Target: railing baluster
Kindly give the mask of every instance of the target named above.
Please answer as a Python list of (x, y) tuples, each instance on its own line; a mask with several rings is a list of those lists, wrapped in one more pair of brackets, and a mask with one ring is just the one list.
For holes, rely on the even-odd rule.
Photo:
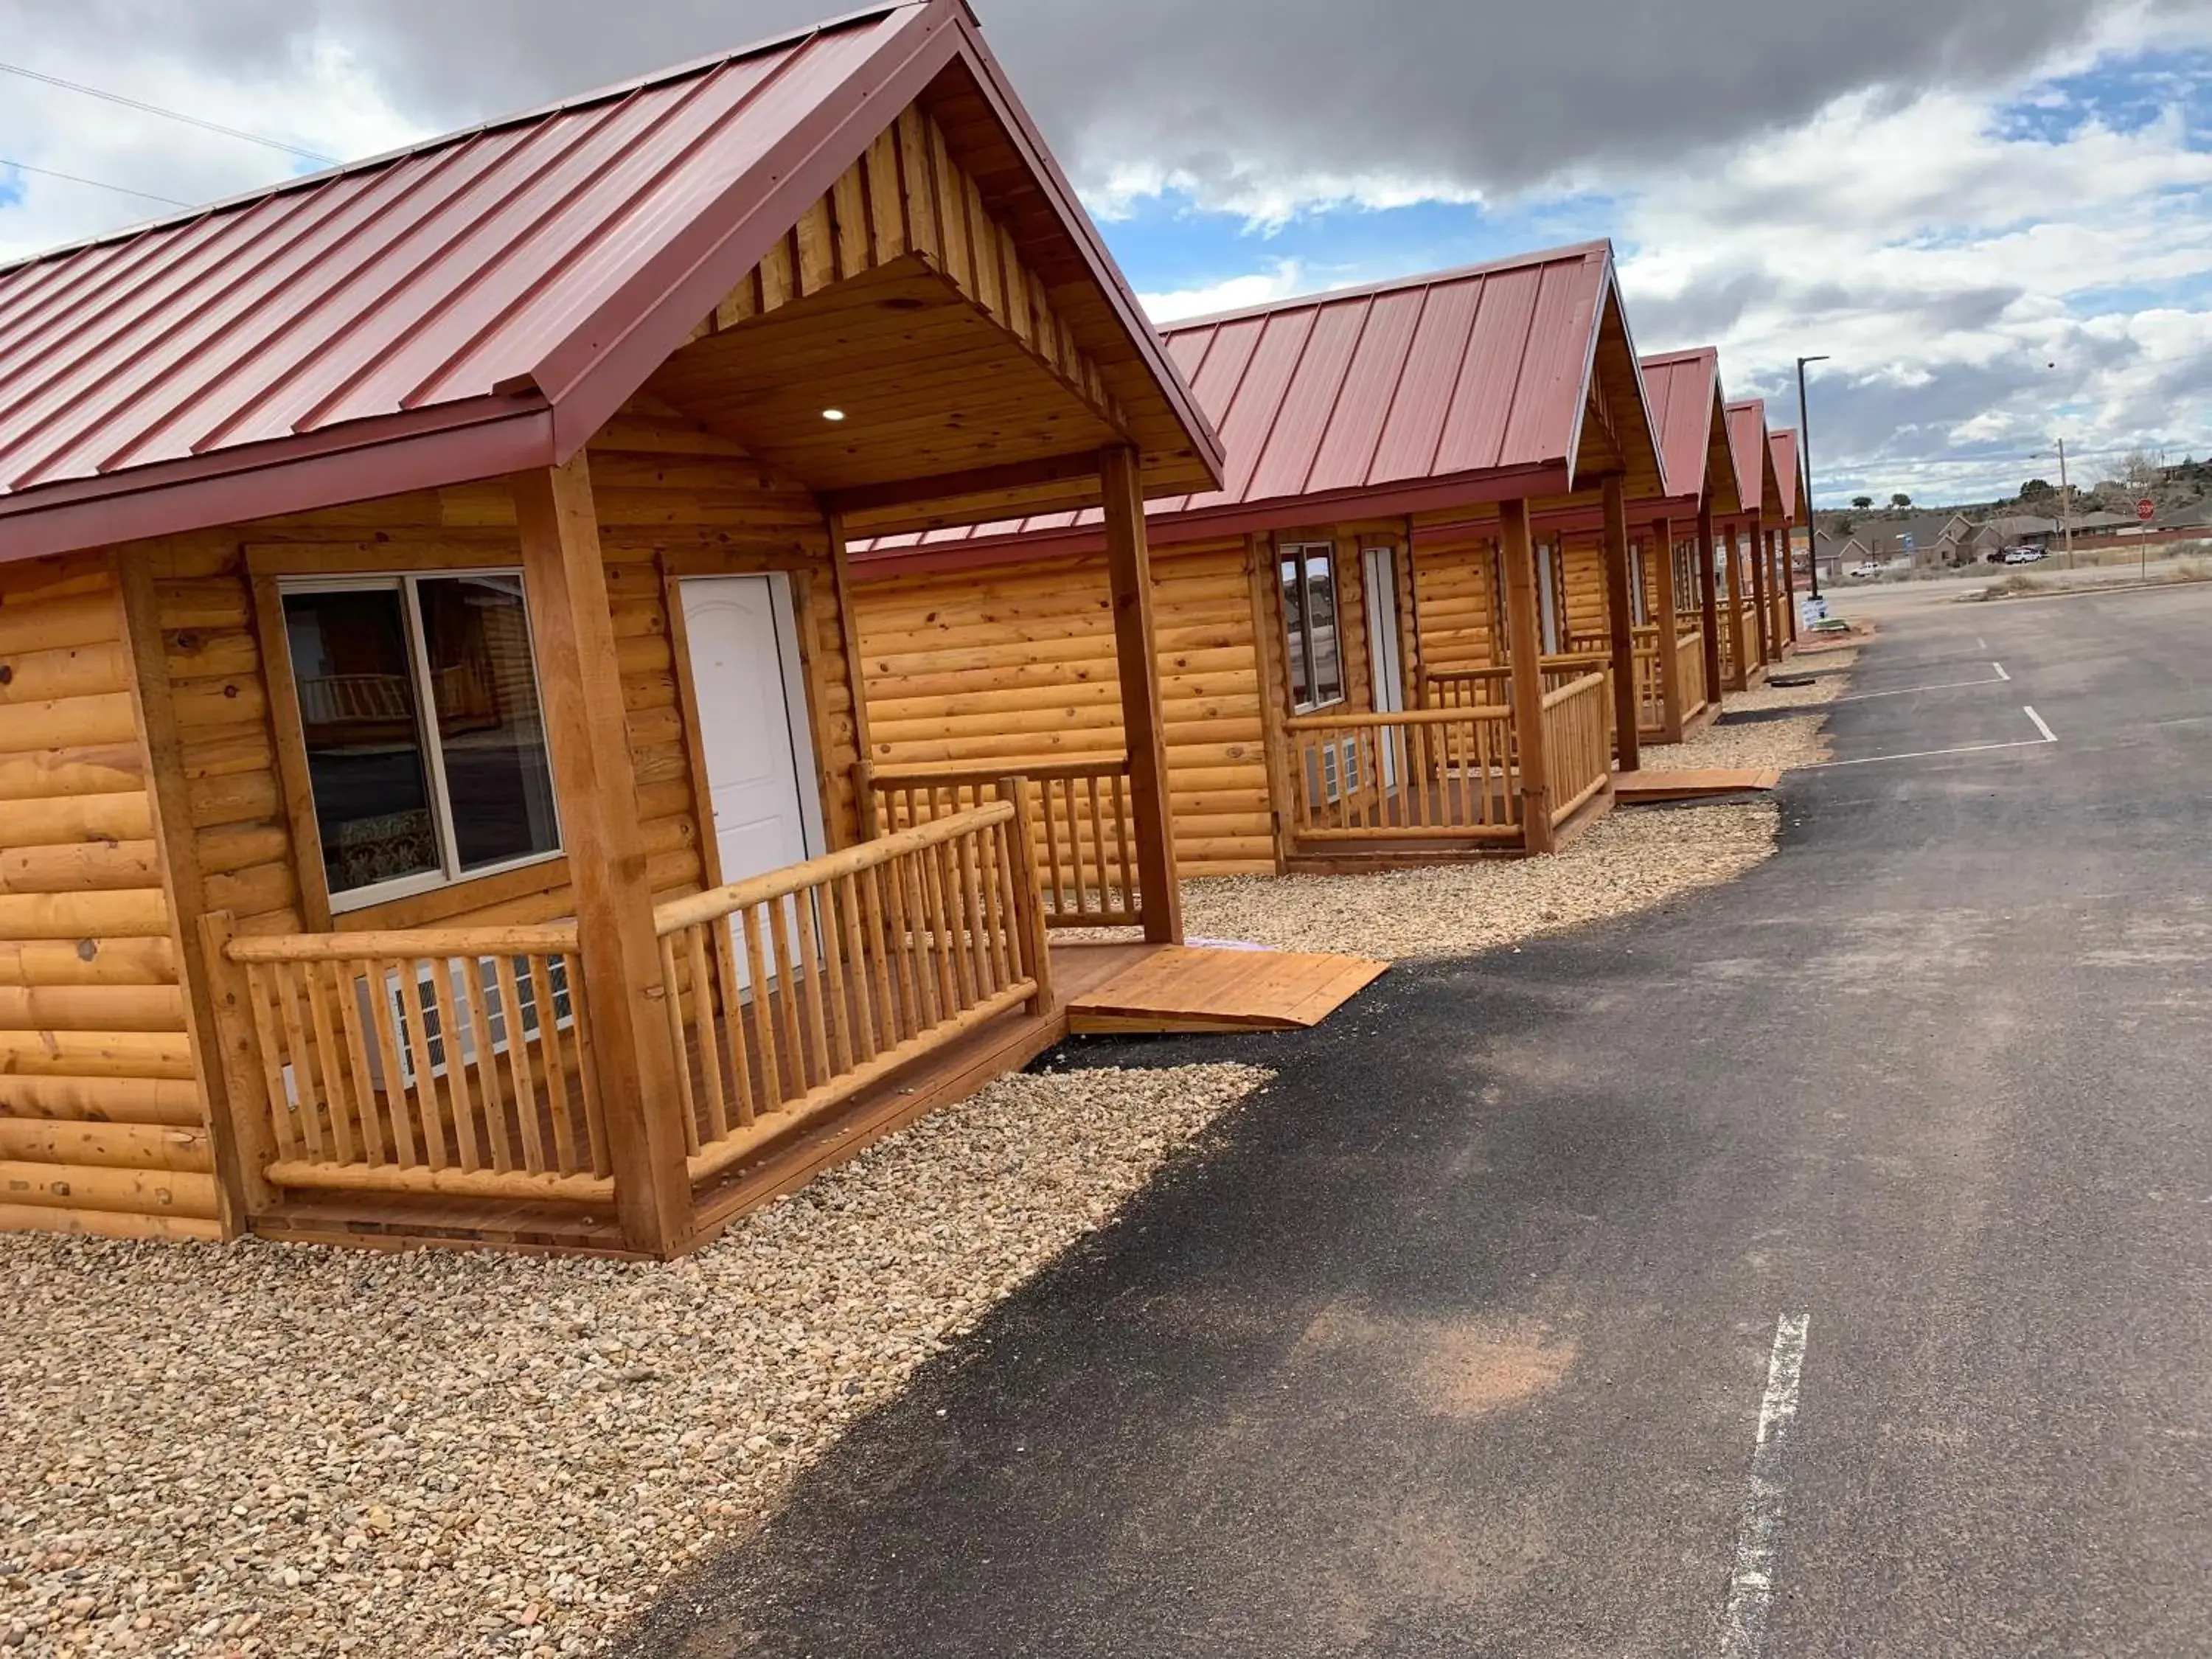
[(715, 986), (708, 942), (708, 924), (684, 930), (693, 989), (693, 1006), (707, 1117), (702, 1132), (708, 1139), (719, 1139), (728, 1132), (727, 1104), (723, 1079), (722, 1046), (717, 1034)]
[(771, 977), (762, 945), (759, 905), (748, 904), (740, 908), (739, 914), (748, 978), (748, 1006), (752, 1012), (752, 1028), (762, 1073), (764, 1109), (771, 1110), (785, 1098), (779, 1045), (770, 1000)]
[(420, 981), (422, 963), (414, 958), (401, 958), (398, 963), (400, 993), (404, 1029), (401, 1034), (414, 1072), (416, 1107), (427, 1167), (437, 1170), (448, 1166), (444, 1131), (434, 1073), (436, 1070)]
[(456, 1143), (461, 1168), (467, 1172), (483, 1168), (474, 1111), (468, 1082), (465, 1059), (467, 1026), (465, 1012), (476, 999), (467, 994), (459, 965), (466, 959), (450, 957), (433, 959), (443, 965), (442, 981), (434, 977), (432, 983), (445, 1003), (445, 1015), (441, 1024), (445, 1039), (448, 1091), (452, 1098)]
[(518, 982), (511, 957), (503, 950), (493, 956), (509, 1071), (514, 1084), (526, 1170), (532, 1173), (543, 1173), (547, 1167), (536, 1086), (523, 1027)]
[(346, 1055), (338, 1038), (325, 987), (330, 963), (306, 963), (310, 1017), (314, 1028), (317, 1050), (322, 1060), (325, 1086), (330, 1114), (332, 1152), (338, 1163), (353, 1164), (358, 1160), (350, 1103), (355, 1089), (366, 1084), (360, 1073), (349, 1073)]
[(564, 953), (561, 957), (565, 980), (570, 989), (571, 1025), (592, 1173), (602, 1177), (611, 1175), (611, 1163), (599, 1088), (596, 1059), (588, 1031), (581, 961), (577, 955)]
[(326, 1156), (321, 1120), (322, 1082), (314, 1061), (319, 1057), (312, 1050), (301, 1015), (293, 963), (273, 963), (275, 988), (280, 1021), (291, 1066), (299, 1125), (310, 1156), (319, 1161)]
[[(468, 955), (454, 959), (468, 980), (466, 1007), (475, 1054), (476, 1093), (482, 1101), (493, 1167), (496, 1171), (511, 1171), (517, 1167), (514, 1137), (509, 1133), (507, 1091), (499, 1066), (490, 1018), (489, 1003), (496, 987), (485, 984), (485, 958)], [(571, 979), (572, 1001), (580, 1004), (580, 981)], [(521, 1108), (518, 1103), (517, 1133)]]
[[(696, 1097), (691, 1074), (692, 1047), (687, 1036), (677, 967), (677, 936), (666, 933), (659, 939), (663, 988), (663, 1010), (676, 1062), (675, 1072), (678, 1095), (689, 1152), (696, 1152), (701, 1144)], [(696, 1000), (704, 988), (695, 980), (692, 989)]]
[(247, 980), (252, 1020), (263, 1066), (270, 1112), (274, 1125), (276, 1142), (283, 1158), (297, 1158), (299, 1143), (296, 1123), (283, 1076), (283, 1065), (270, 1003), (269, 973), (258, 963), (248, 965)]
[(404, 1088), (405, 1068), (392, 1018), (390, 1002), (392, 971), (381, 958), (370, 958), (366, 963), (371, 1021), (378, 1040), (383, 1069), (383, 1097), (393, 1138), (395, 1163), (403, 1169), (418, 1165), (414, 1128)]
[(839, 878), (836, 884), (836, 894), (848, 949), (851, 992), (854, 1008), (853, 1036), (858, 1059), (865, 1063), (878, 1052), (872, 957), (869, 947), (875, 937), (873, 930), (864, 923), (860, 902), (861, 872)]
[[(543, 957), (534, 955), (521, 958), (530, 964), (532, 997), (538, 1004), (538, 1046), (546, 1081), (546, 1105), (553, 1122), (553, 1153), (563, 1171), (575, 1169), (575, 1119), (568, 1116), (568, 1066), (560, 1054), (560, 1011), (553, 1001), (553, 977)], [(578, 986), (568, 987), (568, 1006), (576, 1006)], [(520, 1033), (508, 1033), (508, 1042), (520, 1042)], [(670, 986), (667, 997), (675, 1000), (675, 987)], [(680, 1058), (684, 1048), (676, 1048)]]
[(818, 1074), (814, 1082), (826, 1081), (838, 1068), (833, 1066), (823, 986), (823, 920), (818, 907), (818, 890), (805, 887), (786, 902), (784, 911), (789, 928), (796, 933), (799, 972), (804, 989), (804, 1015), (802, 1027), (811, 1027), (806, 1042)]

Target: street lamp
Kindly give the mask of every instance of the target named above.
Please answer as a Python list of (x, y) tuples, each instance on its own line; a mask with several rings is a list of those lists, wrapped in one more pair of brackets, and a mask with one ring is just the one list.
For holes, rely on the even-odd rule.
[(1804, 506), (1808, 526), (1808, 562), (1810, 572), (1810, 597), (1816, 601), (1820, 599), (1817, 552), (1817, 524), (1814, 511), (1808, 416), (1806, 390), (1806, 367), (1809, 363), (1831, 360), (1825, 355), (1797, 357), (1796, 368), (1800, 408), (1799, 443)]

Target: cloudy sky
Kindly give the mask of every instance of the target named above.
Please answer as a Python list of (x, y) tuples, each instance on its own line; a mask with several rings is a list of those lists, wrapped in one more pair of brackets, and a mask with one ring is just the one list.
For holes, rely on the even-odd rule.
[[(1784, 397), (1797, 354), (1830, 353), (1813, 383), (1813, 431), (1823, 501), (1904, 489), (1927, 502), (2004, 492), (2056, 465), (2036, 457), (2063, 436), (2090, 481), (2134, 447), (2212, 455), (2212, 0), (977, 0), (988, 37), (1158, 319), (1609, 234), (1620, 251), (1632, 323), (1644, 351), (1717, 343), (1733, 393)], [(291, 151), (210, 132), (11, 73), (0, 73), (0, 258), (164, 212), (315, 167), (313, 155), (351, 158), (810, 20), (823, 0), (0, 0), (0, 59), (289, 144)]]

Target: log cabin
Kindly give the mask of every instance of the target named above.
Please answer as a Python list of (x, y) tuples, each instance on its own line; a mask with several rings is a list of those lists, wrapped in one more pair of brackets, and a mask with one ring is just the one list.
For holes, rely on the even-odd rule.
[(1802, 482), (1796, 428), (1776, 428), (1770, 439), (1771, 457), (1778, 487), (1775, 564), (1779, 613), (1774, 635), (1784, 656), (1795, 649), (1802, 624), (1795, 594), (1795, 563), (1791, 550), (1794, 531), (1804, 522), (1798, 509)]
[[(1636, 765), (1634, 694), (1627, 502), (1670, 499), (1609, 245), (1601, 242), (1226, 313), (1166, 329), (1168, 348), (1222, 434), (1230, 461), (1223, 487), (1152, 501), (1146, 509), (1177, 865), (1190, 875), (1278, 872), (1548, 849), (1611, 807), (1613, 761)], [(1098, 515), (1064, 513), (873, 538), (852, 552), (876, 792), (948, 785), (1012, 764), (1085, 768), (1122, 747)], [(1595, 592), (1571, 586), (1555, 520), (1590, 516), (1607, 553)]]
[(1722, 519), (1716, 528), (1719, 539), (1722, 682), (1724, 691), (1744, 691), (1764, 680), (1769, 665), (1782, 659), (1787, 634), (1777, 600), (1785, 577), (1786, 517), (1762, 398), (1732, 401), (1727, 406), (1730, 446), (1737, 471), (1740, 510)]
[(891, 5), (0, 269), (0, 1226), (128, 1237), (473, 1243), (667, 1258), (860, 1140), (1027, 1059), (1069, 1029), (1043, 933), (1038, 791), (1010, 775), (966, 810), (883, 837), (856, 783), (869, 744), (844, 538), (1042, 511), (1097, 516), (1124, 748), (1083, 793), (1109, 797), (1119, 878), (1091, 916), (1179, 940), (1142, 496), (1217, 489), (1222, 448), (959, 0)]

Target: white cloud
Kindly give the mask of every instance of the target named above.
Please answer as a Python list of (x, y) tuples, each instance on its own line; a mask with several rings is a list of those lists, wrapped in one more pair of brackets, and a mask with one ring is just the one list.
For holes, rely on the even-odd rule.
[(1139, 300), (1155, 325), (1264, 304), (1302, 292), (1308, 285), (1302, 264), (1295, 259), (1279, 260), (1270, 270), (1241, 275), (1201, 287), (1139, 295)]
[[(59, 88), (9, 76), (0, 100), (0, 156), (30, 166), (192, 204), (264, 186), (316, 166), (261, 146)], [(238, 82), (176, 58), (122, 53), (99, 64), (57, 65), (57, 71), (134, 98), (345, 160), (374, 154), (427, 136), (386, 104), (373, 82), (340, 45), (324, 40), (282, 76)], [(0, 259), (19, 256), (177, 210), (163, 204), (82, 185), (0, 167), (0, 189), (21, 193), (0, 204)], [(10, 48), (34, 64), (42, 62), (33, 41)]]

